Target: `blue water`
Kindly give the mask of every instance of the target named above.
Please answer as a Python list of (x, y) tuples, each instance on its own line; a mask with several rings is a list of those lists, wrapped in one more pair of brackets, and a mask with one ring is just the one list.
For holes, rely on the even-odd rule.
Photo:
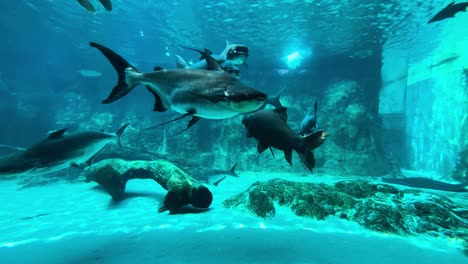
[[(116, 83), (116, 75), (108, 61), (88, 42), (97, 42), (109, 47), (142, 71), (150, 71), (156, 66), (175, 68), (176, 54), (191, 62), (198, 62), (199, 55), (182, 47), (208, 48), (218, 55), (228, 42), (249, 46), (248, 66), (240, 66), (242, 82), (270, 95), (280, 94), (293, 130), (298, 130), (300, 122), (318, 97), (321, 106), (328, 88), (342, 80), (352, 80), (359, 84), (364, 94), (366, 109), (374, 116), (378, 132), (369, 136), (382, 156), (417, 175), (449, 181), (458, 160), (458, 153), (468, 147), (467, 34), (468, 14), (459, 12), (454, 18), (431, 24), (426, 23), (433, 15), (447, 5), (447, 1), (350, 0), (346, 1), (242, 0), (189, 0), (135, 1), (113, 0), (113, 11), (106, 11), (97, 0), (90, 0), (97, 10), (91, 14), (76, 1), (43, 0), (1, 1), (0, 32), (0, 145), (27, 147), (43, 140), (49, 131), (66, 128), (71, 131), (91, 130), (115, 131), (122, 123), (133, 122), (123, 141), (124, 145), (136, 151), (131, 158), (147, 153), (186, 161), (189, 165), (204, 168), (228, 168), (239, 161), (240, 171), (251, 178), (227, 179), (223, 188), (214, 190), (215, 200), (208, 213), (170, 216), (155, 213), (166, 192), (154, 183), (131, 183), (126, 192), (134, 192), (136, 197), (117, 205), (110, 202), (108, 195), (96, 191), (92, 183), (84, 184), (79, 176), (84, 172), (72, 169), (34, 178), (8, 177), (0, 181), (1, 198), (0, 263), (128, 263), (137, 259), (142, 263), (350, 263), (464, 263), (467, 257), (458, 251), (460, 242), (421, 237), (416, 238), (388, 237), (334, 220), (320, 222), (296, 217), (288, 211), (278, 220), (264, 220), (222, 207), (222, 201), (248, 188), (253, 181), (278, 177), (310, 180), (294, 153), (292, 168), (287, 164), (281, 152), (257, 154), (254, 140), (246, 139), (240, 116), (225, 120), (202, 120), (178, 139), (170, 135), (187, 125), (183, 123), (147, 133), (142, 128), (174, 118), (174, 110), (163, 113), (152, 112), (154, 100), (141, 86), (114, 104), (101, 104)], [(317, 164), (323, 183), (335, 176), (330, 168), (344, 166), (341, 159), (324, 165), (327, 153), (341, 151), (326, 146), (318, 152)], [(466, 210), (467, 195), (457, 196)], [(39, 214), (47, 215), (23, 221), (18, 219)]]

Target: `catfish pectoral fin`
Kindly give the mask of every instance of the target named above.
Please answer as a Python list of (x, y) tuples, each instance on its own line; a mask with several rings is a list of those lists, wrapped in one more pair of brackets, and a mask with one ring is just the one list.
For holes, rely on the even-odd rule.
[(184, 114), (178, 117), (168, 121), (151, 127), (145, 128), (147, 130), (151, 129), (167, 124), (184, 118), (188, 116), (190, 116), (193, 114), (191, 113), (188, 113)]
[(290, 165), (292, 166), (292, 149), (288, 149), (290, 150), (285, 150), (284, 153), (285, 158)]
[(259, 154), (260, 154), (265, 151), (268, 147), (269, 146), (259, 141), (257, 146), (257, 150)]
[(187, 130), (199, 121), (201, 118), (197, 116), (192, 116), (191, 120), (189, 122), (187, 127), (179, 132), (174, 135), (178, 135)]
[(275, 155), (273, 150), (270, 146), (269, 148), (271, 153), (274, 158), (275, 156)]

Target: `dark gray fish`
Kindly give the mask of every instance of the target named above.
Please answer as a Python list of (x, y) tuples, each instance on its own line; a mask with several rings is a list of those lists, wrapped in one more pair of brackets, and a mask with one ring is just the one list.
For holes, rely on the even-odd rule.
[(442, 60), (436, 63), (429, 66), (428, 68), (434, 68), (445, 64), (450, 63), (456, 60), (462, 56), (456, 55), (453, 56), (449, 57)]
[(47, 216), (50, 214), (44, 213), (43, 214), (39, 214), (32, 216), (20, 218), (19, 220), (29, 220), (35, 218), (41, 217), (43, 216)]
[(301, 123), (300, 130), (300, 135), (304, 136), (305, 135), (312, 133), (316, 128), (317, 130), (317, 101), (315, 101), (314, 108), (314, 113), (315, 114), (311, 115), (311, 111), (308, 112), (304, 118)]
[(239, 114), (253, 111), (258, 109), (264, 105), (267, 97), (265, 93), (259, 91), (240, 82), (231, 75), (221, 70), (214, 70), (221, 67), (216, 61), (209, 59), (211, 55), (203, 54), (208, 61), (210, 69), (165, 69), (152, 72), (143, 73), (138, 70), (119, 55), (108, 48), (96, 43), (90, 42), (91, 46), (96, 48), (107, 58), (117, 72), (118, 80), (110, 95), (102, 102), (105, 104), (114, 102), (128, 94), (137, 86), (141, 84), (145, 85), (155, 99), (154, 110), (161, 112), (171, 109), (183, 115), (162, 124), (169, 123), (187, 117), (192, 117), (185, 131), (203, 118), (212, 119), (223, 119), (233, 117)]
[(52, 132), (46, 139), (28, 149), (20, 150), (10, 155), (0, 158), (0, 176), (25, 175), (32, 175), (49, 173), (58, 171), (73, 166), (82, 167), (90, 164), (95, 156), (110, 143), (114, 143), (122, 147), (120, 140), (121, 136), (129, 124), (126, 124), (114, 133), (96, 132), (83, 132), (65, 135), (66, 129), (63, 129)]
[[(243, 65), (247, 65), (246, 62), (249, 55), (249, 50), (247, 46), (239, 44), (229, 44), (229, 42), (226, 42), (226, 46), (224, 50), (218, 55), (212, 53), (210, 49), (205, 49), (205, 52), (215, 59), (219, 64), (223, 64), (226, 61), (230, 61), (233, 65), (238, 66)], [(203, 55), (198, 62), (190, 65), (180, 56), (176, 55), (176, 64), (177, 68), (182, 69), (207, 69), (208, 65)]]
[[(77, 0), (78, 3), (82, 6), (88, 11), (92, 13), (93, 13), (96, 11), (94, 7), (89, 0)], [(107, 11), (111, 11), (112, 9), (112, 5), (111, 0), (99, 0), (100, 2)]]
[(445, 19), (455, 17), (456, 14), (460, 12), (465, 12), (468, 6), (468, 2), (463, 2), (455, 4), (455, 2), (452, 2), (449, 4), (435, 15), (428, 22), (428, 24), (431, 23), (438, 21), (445, 20)]
[(235, 171), (236, 166), (237, 167), (238, 163), (237, 163), (229, 170), (212, 170), (204, 172), (202, 175), (194, 175), (194, 178), (202, 182), (204, 182), (212, 185), (217, 186), (225, 179), (230, 176), (238, 178), (239, 176)]
[(292, 152), (293, 150), (297, 152), (305, 169), (311, 173), (315, 165), (315, 159), (312, 150), (318, 147), (324, 142), (326, 135), (325, 131), (317, 131), (304, 137), (297, 134), (287, 125), (287, 109), (283, 107), (272, 110), (261, 110), (245, 116), (242, 121), (243, 124), (247, 131), (247, 137), (254, 137), (258, 142), (257, 149), (260, 154), (268, 148), (275, 148), (284, 151), (285, 158), (290, 165), (292, 165)]
[(464, 183), (456, 184), (452, 184), (439, 181), (424, 177), (419, 177), (397, 178), (387, 178), (383, 177), (381, 181), (388, 183), (403, 185), (412, 187), (423, 188), (439, 190), (453, 192), (468, 192), (467, 188), (468, 184)]

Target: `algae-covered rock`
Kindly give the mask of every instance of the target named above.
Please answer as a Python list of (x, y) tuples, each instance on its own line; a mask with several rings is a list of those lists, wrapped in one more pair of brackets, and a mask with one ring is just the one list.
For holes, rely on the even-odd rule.
[(340, 181), (335, 184), (335, 190), (343, 192), (357, 198), (363, 198), (371, 196), (379, 193), (398, 194), (398, 189), (394, 187), (389, 185), (377, 184), (372, 184), (366, 181)]
[(389, 185), (372, 183), (365, 181), (341, 181), (332, 185), (294, 182), (280, 179), (275, 179), (265, 182), (256, 182), (244, 192), (224, 201), (223, 206), (230, 208), (236, 208), (260, 217), (272, 216), (271, 212), (276, 212), (275, 205), (289, 207), (296, 215), (322, 220), (330, 216), (337, 216), (341, 218), (356, 222), (369, 229), (376, 231), (401, 235), (427, 234), (433, 236), (444, 236), (462, 240), (468, 238), (468, 210), (456, 204), (448, 198), (428, 192), (411, 190), (401, 190)]
[(168, 191), (163, 206), (158, 210), (161, 212), (168, 210), (172, 213), (176, 211), (183, 206), (190, 204), (195, 207), (200, 208), (208, 208), (211, 204), (213, 197), (209, 189), (194, 179), (170, 162), (162, 160), (149, 161), (143, 160), (127, 161), (120, 159), (107, 159), (99, 162), (88, 169), (86, 177), (87, 181), (94, 181), (101, 185), (114, 199), (122, 199), (127, 181), (131, 179), (151, 179), (155, 181)]
[(311, 186), (310, 190), (303, 193), (294, 199), (291, 205), (291, 209), (296, 215), (312, 217), (322, 220), (331, 215), (337, 215), (343, 218), (347, 218), (349, 214), (345, 211), (357, 202), (354, 198), (344, 193), (338, 192), (332, 192), (325, 186), (316, 186), (315, 188)]
[(402, 213), (399, 212), (403, 210), (399, 206), (395, 206), (391, 204), (387, 204), (385, 201), (381, 201), (372, 199), (365, 199), (359, 203), (356, 207), (355, 212), (349, 219), (357, 222), (361, 225), (369, 229), (386, 233), (403, 234), (407, 233), (408, 229), (405, 229), (405, 225)]
[(273, 204), (269, 197), (263, 192), (260, 190), (253, 190), (253, 191), (249, 193), (249, 200), (250, 210), (254, 212), (256, 214), (262, 217), (270, 216), (274, 216), (275, 214), (275, 209)]

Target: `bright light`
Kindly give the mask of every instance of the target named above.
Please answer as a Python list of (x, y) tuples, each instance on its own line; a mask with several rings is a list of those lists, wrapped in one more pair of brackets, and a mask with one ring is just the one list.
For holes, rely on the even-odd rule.
[(301, 62), (303, 58), (299, 52), (297, 51), (295, 51), (287, 56), (287, 65), (289, 69), (296, 69), (299, 65), (300, 67)]
[(300, 67), (303, 60), (311, 56), (312, 55), (312, 51), (310, 47), (304, 47), (301, 45), (296, 43), (291, 45), (291, 48), (286, 49), (293, 52), (286, 56), (286, 63), (289, 70), (294, 70)]

